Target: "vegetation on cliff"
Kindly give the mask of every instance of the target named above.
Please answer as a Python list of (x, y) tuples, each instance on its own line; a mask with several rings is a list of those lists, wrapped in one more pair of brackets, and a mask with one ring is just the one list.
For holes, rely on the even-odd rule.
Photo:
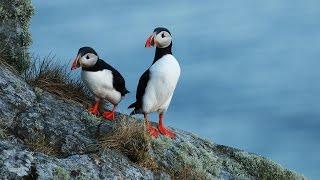
[(31, 3), (31, 0), (0, 0), (0, 55), (1, 61), (5, 60), (4, 61), (9, 64), (14, 66), (16, 70), (20, 73), (27, 69), (29, 65), (30, 59), (28, 51), (28, 47), (31, 43), (31, 36), (29, 30), (30, 20), (34, 12), (34, 9)]

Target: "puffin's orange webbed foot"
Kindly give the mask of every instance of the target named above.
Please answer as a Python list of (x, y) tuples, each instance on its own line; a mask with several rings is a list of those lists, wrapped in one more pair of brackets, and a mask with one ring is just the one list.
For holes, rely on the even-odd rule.
[(177, 136), (176, 135), (172, 130), (170, 130), (164, 126), (164, 122), (163, 124), (164, 119), (164, 115), (162, 114), (163, 113), (159, 114), (159, 120), (158, 129), (161, 134), (170, 138), (173, 139)]
[(112, 111), (107, 110), (107, 112), (106, 110), (103, 114), (103, 116), (106, 120), (113, 121), (115, 118), (115, 113)]
[(153, 127), (150, 123), (147, 127), (147, 130), (153, 138), (157, 138), (159, 136), (159, 132), (157, 128)]
[(93, 107), (88, 109), (89, 112), (94, 115), (97, 116), (100, 114), (99, 111), (99, 105), (97, 102)]
[(167, 128), (166, 128), (161, 124), (158, 125), (159, 132), (163, 135), (168, 137), (172, 139), (175, 139), (176, 138), (176, 134), (171, 130), (170, 130)]

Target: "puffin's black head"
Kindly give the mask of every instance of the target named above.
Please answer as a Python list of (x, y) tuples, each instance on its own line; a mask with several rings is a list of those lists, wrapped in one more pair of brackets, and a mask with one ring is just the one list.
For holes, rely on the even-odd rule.
[(95, 50), (93, 48), (89, 47), (81, 47), (78, 51), (78, 55), (81, 55), (82, 56), (86, 54), (91, 53), (97, 56), (97, 54)]
[(167, 32), (171, 35), (170, 31), (166, 28), (162, 27), (158, 27), (156, 28), (155, 28), (153, 32), (157, 34), (163, 31), (166, 31)]
[(76, 57), (72, 64), (71, 70), (77, 69), (77, 68), (81, 66), (82, 67), (91, 67), (95, 65), (99, 58), (96, 52), (93, 48), (89, 47), (81, 47), (78, 52)]
[(168, 47), (172, 43), (172, 39), (171, 34), (169, 30), (163, 27), (158, 27), (154, 29), (153, 33), (147, 40), (145, 46), (146, 47), (156, 46), (158, 48), (164, 48)]

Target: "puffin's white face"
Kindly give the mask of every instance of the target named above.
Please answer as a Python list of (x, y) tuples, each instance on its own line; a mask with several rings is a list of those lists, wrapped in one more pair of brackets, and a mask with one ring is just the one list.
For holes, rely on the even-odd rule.
[(97, 62), (99, 58), (96, 52), (93, 48), (89, 47), (81, 47), (78, 51), (76, 58), (73, 61), (71, 68), (71, 70), (74, 70), (80, 67), (90, 67), (94, 66)]
[(171, 35), (166, 31), (161, 31), (161, 32), (155, 35), (154, 39), (154, 43), (156, 46), (156, 47), (160, 48), (164, 48), (168, 47), (171, 43), (172, 39)]
[(98, 60), (98, 56), (92, 53), (88, 53), (84, 55), (79, 58), (79, 63), (81, 67), (91, 67), (95, 65)]
[(171, 43), (172, 42), (172, 38), (169, 32), (165, 31), (162, 31), (158, 32), (154, 32), (147, 40), (145, 46), (146, 47), (156, 46), (158, 48), (164, 48), (168, 47)]

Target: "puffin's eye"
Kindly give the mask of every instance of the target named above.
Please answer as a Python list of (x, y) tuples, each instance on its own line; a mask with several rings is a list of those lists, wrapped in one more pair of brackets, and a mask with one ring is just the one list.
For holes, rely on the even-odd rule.
[(89, 54), (88, 56), (87, 54), (86, 59), (90, 59)]
[(163, 39), (165, 37), (165, 33), (162, 33), (161, 37), (162, 36)]

